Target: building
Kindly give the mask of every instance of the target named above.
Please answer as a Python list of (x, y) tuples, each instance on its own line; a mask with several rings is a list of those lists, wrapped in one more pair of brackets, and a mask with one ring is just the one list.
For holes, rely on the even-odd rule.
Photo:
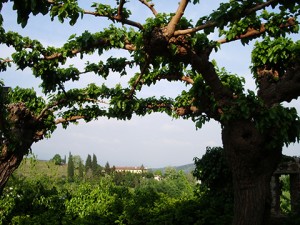
[(118, 172), (123, 172), (138, 173), (142, 173), (147, 172), (147, 168), (146, 168), (143, 166), (139, 167), (115, 167), (115, 171)]

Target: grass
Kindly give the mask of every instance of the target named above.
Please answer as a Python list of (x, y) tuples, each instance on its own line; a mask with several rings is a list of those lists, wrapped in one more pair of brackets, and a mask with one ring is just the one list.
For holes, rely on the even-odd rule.
[(30, 178), (37, 177), (46, 177), (59, 179), (60, 178), (66, 178), (67, 176), (67, 164), (61, 165), (55, 165), (54, 162), (50, 161), (39, 160), (32, 158), (25, 158), (22, 162), (18, 169), (14, 172), (14, 175), (22, 177), (32, 177)]

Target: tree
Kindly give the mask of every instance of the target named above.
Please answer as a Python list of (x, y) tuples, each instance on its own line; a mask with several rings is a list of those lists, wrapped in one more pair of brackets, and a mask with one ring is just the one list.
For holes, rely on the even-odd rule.
[[(0, 28), (0, 42), (16, 50), (11, 57), (1, 59), (0, 68), (3, 72), (12, 62), (21, 70), (27, 68), (31, 69), (34, 76), (42, 80), (41, 86), (49, 98), (48, 103), (32, 94), (31, 98), (22, 98), (24, 90), (13, 91), (18, 98), (11, 98), (2, 110), (2, 134), (0, 168), (1, 187), (28, 151), (33, 142), (40, 140), (46, 135), (54, 131), (57, 123), (61, 123), (65, 127), (81, 118), (88, 122), (95, 118), (102, 116), (126, 120), (131, 118), (133, 114), (141, 116), (155, 112), (163, 112), (175, 117), (193, 120), (198, 128), (211, 119), (218, 121), (221, 125), (224, 153), (232, 173), (234, 193), (234, 212), (233, 225), (260, 225), (266, 222), (269, 212), (269, 193), (271, 176), (280, 160), (283, 146), (299, 140), (299, 119), (296, 109), (282, 104), (297, 99), (300, 94), (300, 56), (300, 41), (295, 42), (287, 35), (298, 32), (299, 1), (264, 0), (246, 1), (233, 0), (224, 2), (210, 14), (198, 18), (195, 23), (183, 16), (189, 4), (194, 4), (195, 9), (201, 4), (211, 4), (198, 1), (180, 0), (177, 10), (170, 14), (159, 13), (152, 2), (139, 0), (154, 15), (140, 22), (131, 20), (131, 14), (129, 10), (136, 2), (122, 0), (106, 5), (97, 2), (92, 4), (92, 11), (83, 9), (76, 0), (42, 0), (37, 5), (35, 0), (13, 1), (20, 25), (25, 28), (30, 14), (50, 14), (52, 21), (56, 18), (61, 22), (69, 21), (70, 25), (76, 25), (78, 18), (83, 20), (91, 16), (109, 19), (112, 23), (109, 27), (95, 33), (87, 31), (72, 35), (62, 47), (46, 47), (40, 42)], [(218, 67), (216, 62), (212, 60), (212, 52), (220, 52), (224, 44), (241, 42), (245, 46), (253, 41), (257, 40), (253, 48), (251, 69), (257, 88), (251, 91), (244, 88), (245, 79)], [(79, 81), (82, 74), (92, 73), (106, 79), (112, 72), (130, 76), (128, 86), (122, 87), (119, 83), (114, 87), (103, 84), (91, 84), (86, 87), (68, 89), (63, 85), (69, 81)], [(187, 87), (175, 98), (160, 96), (144, 98), (139, 93), (146, 86), (151, 86), (163, 80), (173, 82), (177, 81), (185, 83)], [(81, 70), (72, 65), (66, 64), (67, 60), (79, 56), (83, 61), (86, 54), (108, 54), (115, 49), (129, 52), (126, 57), (109, 56), (106, 61), (91, 62), (87, 61), (85, 68)], [(16, 163), (7, 168), (9, 159), (5, 153), (12, 154)], [(140, 69), (134, 75), (130, 73), (132, 67)], [(2, 0), (0, 4), (0, 8), (8, 0)], [(215, 39), (218, 34), (221, 39)]]
[(97, 176), (99, 171), (99, 166), (97, 162), (97, 158), (95, 154), (93, 154), (92, 163), (91, 167), (93, 175), (93, 176)]
[(109, 162), (106, 162), (105, 167), (104, 165), (104, 170), (106, 174), (110, 174), (112, 171), (111, 167), (110, 166)]
[(84, 175), (84, 167), (82, 161), (79, 161), (78, 174), (79, 178), (81, 178), (82, 179)]
[(71, 153), (69, 153), (68, 163), (67, 172), (68, 179), (69, 181), (73, 181), (74, 179), (75, 170), (74, 172), (75, 169), (74, 166), (73, 158)]
[(53, 158), (52, 157), (52, 161), (53, 161), (55, 165), (61, 165), (62, 163), (62, 159), (60, 155), (59, 154), (55, 154)]
[(82, 165), (82, 160), (80, 156), (78, 155), (72, 155), (72, 158), (75, 170), (76, 169), (78, 169), (80, 165), (80, 162)]
[(92, 161), (91, 156), (92, 155), (88, 154), (85, 165), (85, 170), (87, 173), (89, 169), (92, 169)]
[(207, 147), (206, 152), (201, 159), (197, 158), (194, 159), (195, 163), (195, 169), (193, 172), (194, 177), (200, 181), (196, 193), (200, 207), (201, 216), (200, 216), (202, 224), (214, 224), (219, 225), (224, 224), (229, 224), (232, 219), (233, 199), (233, 185), (231, 173), (228, 165), (226, 161), (224, 152), (222, 147), (212, 147), (214, 148)]

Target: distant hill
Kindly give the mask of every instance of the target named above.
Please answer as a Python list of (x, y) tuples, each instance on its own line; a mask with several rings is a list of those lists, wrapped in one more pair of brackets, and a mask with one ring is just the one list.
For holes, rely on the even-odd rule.
[(188, 173), (192, 172), (195, 168), (195, 164), (191, 163), (193, 164), (189, 164), (175, 167), (176, 170), (179, 171), (181, 170), (187, 173)]
[(195, 165), (192, 163), (193, 164), (188, 164), (180, 166), (171, 166), (160, 168), (150, 168), (149, 170), (153, 171), (153, 172), (158, 170), (162, 171), (163, 174), (165, 170), (167, 168), (175, 168), (177, 172), (178, 171), (182, 171), (186, 173), (190, 173), (195, 169)]

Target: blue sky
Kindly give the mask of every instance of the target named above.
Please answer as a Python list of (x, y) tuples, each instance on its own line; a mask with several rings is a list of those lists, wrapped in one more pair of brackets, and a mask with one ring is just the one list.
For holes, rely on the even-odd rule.
[[(205, 152), (206, 146), (221, 146), (221, 131), (218, 122), (211, 121), (200, 130), (196, 130), (194, 122), (180, 119), (175, 120), (163, 114), (154, 114), (142, 118), (134, 116), (131, 121), (119, 121), (112, 119), (101, 118), (88, 124), (81, 122), (77, 126), (73, 125), (66, 130), (58, 128), (50, 139), (40, 141), (32, 146), (33, 153), (40, 159), (51, 159), (55, 154), (68, 155), (69, 151), (74, 155), (80, 155), (84, 161), (88, 154), (96, 154), (99, 163), (103, 165), (108, 161), (110, 165), (121, 166), (138, 166), (142, 164), (147, 167), (175, 166), (192, 163), (194, 157), (201, 157)], [(61, 46), (72, 33), (79, 33), (87, 30), (94, 32), (101, 30), (109, 24), (106, 18), (97, 18), (87, 15), (72, 28), (68, 23), (61, 24), (56, 21), (52, 24), (48, 15), (31, 17), (24, 30), (16, 24), (16, 15), (11, 9), (11, 4), (5, 4), (2, 11), (4, 18), (4, 25), (6, 30), (12, 30), (39, 40), (45, 45)], [(218, 61), (219, 66), (224, 66), (229, 71), (246, 77), (246, 88), (254, 89), (254, 83), (249, 69), (251, 50), (251, 46), (244, 47), (239, 43), (224, 44), (221, 50), (211, 56)], [(38, 86), (40, 81), (32, 76), (30, 70), (20, 71), (13, 67), (6, 72), (0, 74), (0, 78), (2, 78), (7, 86), (33, 87), (40, 93)], [(181, 91), (184, 85), (162, 82), (156, 86), (144, 89), (143, 96), (162, 95), (172, 96)], [(215, 1), (201, 0), (202, 4), (197, 6), (189, 5), (186, 12), (186, 17), (196, 21), (197, 17), (205, 15), (218, 6), (221, 1)], [(148, 16), (152, 16), (151, 12), (137, 0), (129, 2), (132, 13), (132, 19), (143, 23)], [(178, 0), (159, 0), (154, 2), (158, 12), (175, 12)], [(86, 75), (78, 84), (69, 84), (69, 87), (80, 85), (85, 85), (91, 82), (99, 82), (95, 76)], [(4, 46), (0, 46), (0, 57), (5, 58), (13, 51)], [(107, 81), (112, 84), (119, 82), (123, 83), (127, 81), (120, 79), (117, 73)], [(294, 155), (300, 154), (295, 151), (298, 145), (292, 146), (284, 151), (285, 154)], [(84, 66), (84, 61), (76, 58), (67, 63), (76, 65), (80, 68)], [(118, 52), (112, 51), (101, 56), (102, 60), (110, 56), (110, 54), (126, 55), (124, 51)], [(90, 4), (95, 1), (79, 0), (79, 3), (87, 9)], [(83, 58), (92, 61), (99, 61), (99, 55), (93, 55)], [(112, 1), (100, 1), (104, 2), (114, 2)], [(212, 35), (213, 40), (217, 38)]]

